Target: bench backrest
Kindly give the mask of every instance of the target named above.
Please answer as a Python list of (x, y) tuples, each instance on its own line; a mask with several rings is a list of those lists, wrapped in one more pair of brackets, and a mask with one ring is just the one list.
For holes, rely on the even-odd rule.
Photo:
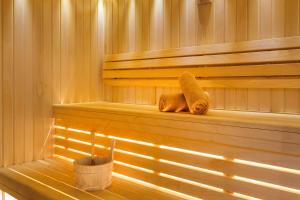
[[(105, 87), (105, 98), (109, 101), (125, 102), (141, 104), (156, 104), (159, 97), (162, 92), (170, 92), (179, 91), (177, 79), (183, 71), (191, 71), (199, 80), (199, 84), (208, 90), (211, 95), (213, 102), (213, 108), (218, 109), (269, 112), (294, 113), (300, 113), (300, 81), (299, 77), (300, 73), (300, 37), (289, 37), (287, 38), (281, 38), (250, 41), (235, 43), (228, 43), (160, 50), (106, 55), (103, 74)], [(165, 89), (167, 88), (178, 88), (176, 89)]]

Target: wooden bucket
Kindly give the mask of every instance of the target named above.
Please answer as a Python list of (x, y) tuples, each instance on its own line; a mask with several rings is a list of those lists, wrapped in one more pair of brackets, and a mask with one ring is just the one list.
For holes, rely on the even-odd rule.
[[(80, 189), (90, 191), (99, 190), (103, 190), (111, 185), (112, 181), (113, 159), (113, 152), (115, 143), (114, 139), (111, 143), (110, 147), (110, 152), (109, 156), (105, 157), (101, 156), (94, 157), (93, 153), (92, 152), (92, 157), (88, 157), (80, 159), (75, 160), (74, 163), (76, 186)], [(92, 164), (93, 161), (93, 166)]]

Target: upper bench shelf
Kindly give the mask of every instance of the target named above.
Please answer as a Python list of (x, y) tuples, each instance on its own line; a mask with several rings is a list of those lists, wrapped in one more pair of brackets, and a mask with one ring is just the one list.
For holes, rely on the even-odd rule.
[(54, 105), (54, 114), (80, 114), (80, 112), (89, 112), (88, 117), (96, 117), (98, 113), (109, 113), (127, 116), (146, 117), (146, 118), (188, 122), (199, 123), (207, 123), (224, 125), (256, 128), (272, 130), (288, 131), (300, 133), (300, 116), (296, 115), (281, 114), (261, 113), (250, 112), (234, 111), (210, 110), (207, 115), (194, 115), (186, 113), (174, 113), (158, 112), (157, 106), (139, 105), (117, 103), (99, 102), (94, 103), (72, 104)]

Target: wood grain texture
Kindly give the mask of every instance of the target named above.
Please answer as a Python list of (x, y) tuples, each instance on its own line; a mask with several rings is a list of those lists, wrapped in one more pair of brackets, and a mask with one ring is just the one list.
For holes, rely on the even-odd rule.
[[(254, 68), (246, 70), (248, 64), (253, 65), (249, 58), (253, 57), (254, 61), (266, 67), (275, 62), (291, 67), (289, 59), (278, 61), (272, 59), (281, 57), (278, 50), (273, 56), (270, 50), (274, 50), (296, 48), (295, 52), (288, 51), (289, 56), (294, 54), (295, 59), (291, 65), (298, 64), (299, 44), (289, 36), (299, 36), (299, 0), (286, 1), (282, 0), (216, 0), (209, 4), (203, 4), (199, 5), (197, 1), (191, 0), (169, 0), (163, 1), (159, 4), (154, 1), (135, 2), (135, 32), (137, 37), (135, 46), (138, 47), (135, 52), (127, 51), (118, 51), (113, 54), (106, 54), (103, 74), (106, 84), (111, 84), (119, 88), (115, 90), (123, 94), (131, 87), (150, 86), (157, 90), (156, 94), (160, 95), (161, 88), (174, 86), (176, 78), (185, 70), (191, 71), (200, 77), (215, 76), (206, 74), (211, 70), (221, 71), (222, 67), (226, 68), (237, 67), (227, 74), (233, 77), (245, 69), (243, 78), (254, 76), (255, 70), (262, 72), (262, 68)], [(249, 85), (249, 80), (243, 80), (243, 86), (231, 85), (231, 79), (227, 82), (232, 87), (236, 87), (236, 98), (226, 98), (221, 109), (227, 109), (264, 112), (276, 112), (291, 113), (291, 108), (281, 105), (282, 109), (271, 108), (277, 105), (273, 104), (269, 92), (271, 88), (276, 89), (277, 85), (282, 89), (296, 89), (298, 82), (284, 84), (281, 80), (263, 80), (271, 84), (258, 83)], [(211, 84), (203, 80), (216, 100), (223, 99), (223, 93), (216, 92)], [(278, 75), (285, 79), (291, 82), (290, 75)], [(143, 95), (139, 88), (135, 93), (136, 98)], [(229, 52), (235, 55), (226, 61), (226, 57)], [(189, 58), (194, 56), (201, 56), (198, 61)], [(239, 57), (243, 54), (237, 54), (248, 51), (244, 58)], [(285, 100), (290, 99), (292, 92), (288, 96), (284, 95)], [(209, 68), (213, 64), (220, 65), (216, 68)], [(236, 63), (244, 59), (249, 59), (244, 63)], [(115, 43), (128, 43), (128, 41), (117, 41)], [(272, 79), (277, 75), (265, 75)], [(213, 62), (206, 62), (208, 58), (212, 58)], [(275, 68), (268, 68), (272, 72), (276, 72)], [(134, 20), (127, 20), (127, 23), (134, 23)], [(262, 58), (271, 58), (262, 62)], [(289, 70), (282, 68), (283, 71), (292, 72)], [(111, 39), (104, 43), (112, 43)], [(271, 86), (277, 81), (281, 83)], [(279, 86), (283, 83), (287, 88)], [(225, 80), (221, 85), (226, 86)], [(220, 57), (220, 63), (216, 62)], [(107, 23), (108, 28), (112, 25)], [(283, 104), (286, 101), (279, 101)], [(124, 8), (127, 13), (128, 8)], [(112, 91), (109, 95), (114, 95)], [(114, 14), (110, 13), (112, 18)], [(217, 95), (221, 95), (219, 99)]]
[(1, 71), (0, 78), (1, 94), (0, 108), (1, 114), (0, 122), (1, 136), (0, 167), (35, 159), (48, 157), (51, 153), (51, 136), (52, 120), (51, 116), (53, 103), (95, 101), (101, 99), (101, 77), (99, 77), (103, 55), (103, 19), (103, 1), (93, 0), (84, 1), (80, 0), (49, 0), (45, 1), (35, 0), (3, 0), (0, 4), (1, 15), (0, 20), (0, 41), (1, 47), (0, 55)]
[[(96, 103), (55, 106), (56, 125), (66, 126), (82, 130), (95, 130), (103, 135), (98, 135), (95, 143), (107, 147), (109, 143), (109, 138), (116, 138), (115, 167), (113, 171), (193, 196), (200, 197), (203, 192), (206, 197), (232, 199), (236, 197), (231, 192), (236, 192), (253, 197), (267, 199), (280, 199), (284, 195), (286, 199), (296, 199), (300, 196), (297, 175), (288, 170), (280, 170), (271, 167), (278, 166), (299, 170), (299, 143), (294, 143), (298, 137), (299, 127), (298, 121), (299, 116), (262, 113), (245, 114), (245, 112), (213, 111), (205, 116), (196, 116), (183, 113), (176, 114), (159, 112), (155, 106), (142, 106), (100, 102)], [(85, 153), (90, 153), (90, 145), (78, 144), (77, 140), (90, 142), (90, 135), (71, 131), (58, 129), (55, 150), (56, 154), (70, 158), (80, 158)], [(233, 106), (226, 103), (227, 93), (231, 95), (236, 94), (241, 91), (233, 90), (225, 90), (225, 106)], [(213, 187), (202, 187), (201, 183), (223, 189), (221, 193)], [(103, 148), (97, 148), (97, 153), (103, 154)], [(271, 183), (275, 185), (267, 187), (263, 182)], [(246, 177), (250, 179), (244, 180), (236, 177)], [(72, 138), (76, 140), (67, 140), (62, 137)], [(297, 189), (288, 191), (287, 187)], [(258, 163), (270, 164), (259, 166)], [(280, 189), (276, 185), (286, 187)], [(78, 152), (72, 151), (73, 147)], [(257, 163), (246, 162), (242, 161), (251, 161)], [(258, 181), (253, 185), (254, 180)]]
[[(2, 51), (3, 51), (2, 40), (2, 23), (3, 25), (2, 17), (2, 13), (0, 16), (0, 51), (0, 88), (2, 88), (0, 92), (1, 97), (0, 100), (0, 141), (2, 144), (3, 138), (3, 97), (2, 99), (3, 95), (3, 58), (2, 60), (3, 56)], [(3, 148), (0, 148), (0, 166), (2, 166), (3, 160)], [(0, 0), (0, 9), (2, 12), (2, 6), (3, 2), (4, 1)], [(1, 195), (3, 194), (0, 194)]]
[(13, 38), (13, 2), (8, 0), (4, 0), (2, 5), (3, 35), (3, 79), (3, 139), (2, 143), (3, 147), (3, 165), (5, 166), (10, 165), (14, 163), (14, 137), (13, 133), (14, 133), (13, 127), (14, 119), (14, 94), (13, 90), (14, 86), (14, 80), (13, 75), (14, 77), (13, 66), (14, 65), (13, 58), (14, 41)]

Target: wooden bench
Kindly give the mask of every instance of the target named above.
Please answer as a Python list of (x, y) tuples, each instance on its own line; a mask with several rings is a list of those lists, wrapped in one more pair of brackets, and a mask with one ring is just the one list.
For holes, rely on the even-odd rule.
[(105, 154), (110, 139), (116, 139), (115, 163), (114, 174), (119, 177), (137, 180), (144, 184), (154, 185), (158, 188), (165, 188), (175, 193), (189, 195), (189, 198), (202, 199), (300, 199), (300, 116), (279, 114), (253, 113), (230, 111), (211, 111), (205, 116), (196, 116), (185, 113), (164, 113), (158, 112), (155, 106), (142, 106), (123, 104), (99, 102), (100, 103), (60, 105), (54, 106), (54, 114), (56, 127), (55, 140), (55, 155), (63, 158), (72, 159), (90, 155), (91, 151), (91, 137), (94, 133), (96, 137), (96, 154)]
[(236, 43), (231, 43), (208, 45), (193, 47), (187, 47), (175, 49), (168, 49), (110, 55), (106, 55), (105, 59), (103, 76), (106, 84), (113, 85), (131, 85), (154, 86), (177, 86), (176, 79), (183, 71), (190, 71), (194, 73), (196, 77), (200, 78), (199, 83), (204, 87), (219, 87), (256, 88), (299, 88), (299, 80), (300, 71), (299, 66), (300, 56), (300, 37), (269, 39)]
[[(189, 71), (197, 77), (200, 85), (210, 92), (212, 100), (212, 108), (217, 109), (282, 113), (300, 113), (300, 36), (295, 37), (278, 38), (232, 43), (214, 44), (191, 47), (185, 47), (174, 49), (167, 49), (139, 52), (106, 55), (104, 65), (103, 75), (105, 87), (105, 101), (144, 104), (157, 104), (157, 102), (162, 90), (166, 88), (178, 88), (178, 77), (185, 71)], [(146, 90), (146, 96), (143, 90)]]
[(92, 200), (129, 200), (127, 199), (140, 200), (142, 196), (143, 199), (152, 200), (160, 199), (164, 200), (175, 199), (183, 199), (148, 187), (116, 177), (113, 178), (113, 185), (104, 191), (88, 192), (82, 191), (74, 187), (74, 182), (73, 166), (70, 162), (57, 158), (51, 158), (53, 159), (42, 160), (0, 169), (0, 189), (1, 189), (12, 195), (19, 200), (23, 199), (46, 200), (50, 199), (65, 200), (77, 200), (81, 199)]
[[(142, 106), (102, 102), (95, 103), (60, 105), (54, 106), (55, 127), (54, 142), (54, 158), (9, 167), (0, 169), (0, 188), (19, 199), (142, 199), (227, 199), (288, 199), (300, 199), (300, 116), (292, 115), (252, 113), (229, 111), (211, 111), (205, 116), (197, 116), (186, 113), (160, 113), (155, 106)], [(84, 192), (74, 187), (73, 167), (71, 163), (73, 159), (91, 155), (92, 138), (95, 134), (95, 141), (96, 153), (100, 155), (108, 152), (109, 139), (115, 139), (116, 143), (113, 185), (104, 191), (92, 192)]]

